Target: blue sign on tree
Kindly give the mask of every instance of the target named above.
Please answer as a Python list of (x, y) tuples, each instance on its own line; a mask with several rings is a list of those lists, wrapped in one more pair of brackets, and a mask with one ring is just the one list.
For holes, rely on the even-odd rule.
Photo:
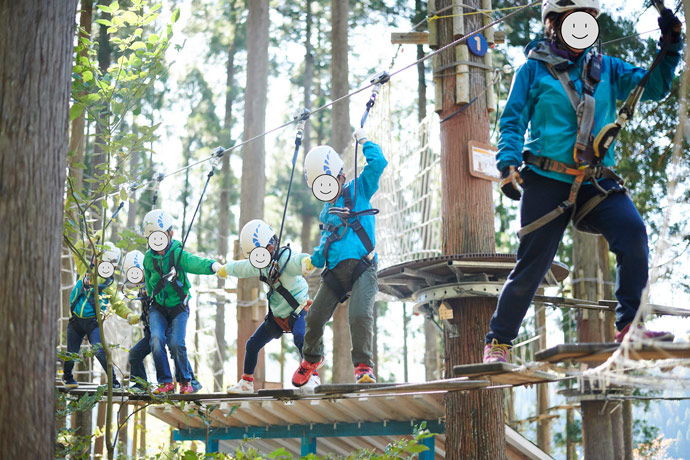
[(477, 56), (483, 56), (487, 53), (488, 49), (488, 43), (482, 34), (476, 34), (467, 39), (467, 45), (471, 53)]

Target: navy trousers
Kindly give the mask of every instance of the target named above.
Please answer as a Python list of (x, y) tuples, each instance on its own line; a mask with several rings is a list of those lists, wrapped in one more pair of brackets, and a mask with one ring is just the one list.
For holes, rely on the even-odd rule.
[[(613, 193), (583, 218), (581, 225), (602, 234), (608, 242), (610, 250), (615, 254), (617, 275), (615, 293), (618, 304), (616, 308), (616, 326), (619, 331), (633, 320), (640, 304), (642, 292), (648, 280), (648, 239), (644, 222), (629, 196), (624, 193)], [(495, 338), (499, 343), (510, 344), (517, 337), (520, 326), (539, 286), (550, 267), (570, 218), (570, 213), (565, 213), (556, 219), (526, 235), (520, 241), (517, 256), (517, 262), (499, 296), (497, 308), (490, 322), (490, 331), (486, 337), (487, 344)], [(571, 184), (547, 178), (527, 169), (523, 173), (523, 194), (520, 203), (521, 227), (529, 224), (552, 210), (568, 197)], [(580, 206), (599, 192), (592, 184), (586, 184), (581, 187), (576, 204)], [(598, 182), (606, 190), (617, 187), (617, 183), (609, 178)]]

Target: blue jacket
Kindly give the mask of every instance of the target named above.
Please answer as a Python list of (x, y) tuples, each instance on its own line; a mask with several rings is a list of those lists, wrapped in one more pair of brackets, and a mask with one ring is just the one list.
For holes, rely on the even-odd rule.
[[(577, 119), (576, 114), (561, 83), (550, 74), (545, 63), (534, 59), (529, 59), (516, 72), (505, 108), (500, 120), (497, 166), (500, 171), (507, 166), (522, 164), (522, 150), (530, 150), (533, 154), (569, 164), (573, 163), (573, 152), (577, 131)], [(617, 115), (616, 100), (625, 100), (647, 71), (626, 63), (618, 58), (602, 56), (601, 79), (595, 90), (595, 118), (592, 133), (594, 138), (604, 125), (614, 121)], [(660, 100), (668, 94), (676, 67), (680, 59), (678, 52), (682, 46), (680, 42), (669, 46), (669, 50), (673, 56), (667, 54), (652, 73), (645, 87), (642, 100)], [(582, 95), (582, 83), (581, 76), (585, 53), (575, 62), (568, 61), (570, 78), (574, 83), (578, 94)], [(573, 176), (554, 172), (543, 171), (531, 165), (532, 170), (542, 175), (566, 182), (573, 182)], [(614, 142), (602, 162), (605, 167), (615, 165)], [(532, 50), (549, 44), (545, 39), (532, 41), (525, 49), (526, 55)], [(529, 126), (528, 139), (525, 142), (525, 132)]]
[[(359, 211), (372, 208), (370, 200), (373, 195), (378, 189), (379, 179), (388, 163), (380, 147), (373, 142), (367, 141), (363, 146), (363, 153), (367, 162), (357, 180), (357, 200), (354, 211)], [(341, 239), (332, 243), (329, 248), (328, 257), (328, 268), (332, 269), (340, 262), (347, 259), (360, 259), (367, 255), (367, 251), (354, 231), (349, 227)], [(321, 222), (325, 224), (339, 225), (341, 221), (339, 217), (329, 213), (331, 207), (344, 207), (344, 199), (342, 194), (334, 204), (325, 203), (319, 217)], [(331, 233), (326, 230), (322, 230), (319, 246), (314, 251), (312, 258), (312, 264), (316, 267), (324, 267), (326, 259), (323, 250), (326, 240)], [(365, 215), (358, 218), (375, 247), (375, 219), (373, 215)], [(353, 198), (354, 179), (345, 186)]]
[[(290, 293), (300, 305), (304, 303), (308, 300), (308, 285), (302, 274), (302, 260), (310, 255), (306, 254), (292, 254), (288, 261), (288, 251), (284, 251), (278, 261), (278, 266), (283, 269), (277, 284), (283, 285)], [(267, 277), (269, 269), (258, 269), (252, 266), (249, 260), (232, 261), (228, 262), (225, 266), (228, 276), (243, 278), (258, 277), (263, 274)], [(293, 309), (280, 293), (274, 291), (268, 299), (271, 310), (276, 317), (281, 318), (287, 318)]]

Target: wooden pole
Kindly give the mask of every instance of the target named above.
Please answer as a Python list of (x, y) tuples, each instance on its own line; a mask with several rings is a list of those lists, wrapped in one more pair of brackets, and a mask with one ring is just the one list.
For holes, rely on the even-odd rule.
[[(441, 124), (442, 217), (443, 254), (464, 253), (493, 253), (495, 249), (494, 222), (491, 182), (471, 176), (468, 169), (469, 159), (469, 140), (489, 143), (489, 116), (485, 98), (478, 98), (474, 104)], [(471, 391), (466, 394), (448, 393), (445, 399), (446, 411), (446, 450), (448, 459), (505, 459), (505, 434), (502, 390)], [(481, 362), (485, 335), (489, 328), (489, 322), (497, 301), (487, 298), (446, 299), (453, 312), (453, 319), (449, 321), (456, 331), (447, 327), (445, 333), (445, 376), (452, 376), (453, 365)], [(455, 71), (467, 66), (457, 64), (456, 53), (463, 55), (464, 51), (451, 48), (435, 59), (435, 83), (440, 84), (441, 100), (435, 101), (441, 119), (448, 117), (462, 107), (455, 101), (466, 98), (465, 90), (455, 86), (464, 79), (456, 79)], [(434, 20), (440, 47), (451, 42), (459, 25), (450, 18)], [(469, 84), (468, 91), (473, 97), (486, 88), (486, 79), (482, 72), (464, 74)], [(464, 28), (469, 31), (480, 28), (482, 19), (477, 15), (464, 16)], [(453, 5), (452, 0), (437, 0), (434, 5), (439, 9)], [(481, 0), (465, 1), (470, 7), (481, 8)], [(484, 62), (480, 57), (468, 56), (469, 61)], [(450, 67), (438, 73), (436, 69), (446, 66)]]
[[(597, 278), (600, 273), (600, 255), (599, 244), (595, 235), (574, 231), (573, 236), (573, 262), (575, 278), (573, 285), (573, 296), (580, 299), (594, 301), (598, 300), (600, 288)], [(606, 401), (582, 401), (582, 432), (583, 446), (585, 458), (614, 459), (614, 451), (613, 434), (611, 418), (607, 412), (611, 409), (606, 407)], [(606, 336), (603, 320), (599, 317), (599, 313), (581, 309), (578, 313), (577, 325), (578, 342), (603, 342)]]
[[(548, 454), (551, 452), (551, 418), (547, 417), (540, 417), (537, 423), (537, 444), (541, 450)], [(540, 350), (546, 349), (546, 312), (544, 306), (538, 304), (536, 307), (536, 313), (535, 317), (536, 323), (536, 331), (539, 336), (538, 345)], [(550, 407), (549, 398), (549, 389), (548, 384), (540, 384), (536, 385), (537, 389), (538, 408), (537, 415), (548, 415), (548, 408)]]

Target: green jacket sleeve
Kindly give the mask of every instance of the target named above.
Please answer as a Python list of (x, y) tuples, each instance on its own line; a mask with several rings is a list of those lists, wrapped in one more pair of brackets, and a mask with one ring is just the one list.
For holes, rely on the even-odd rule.
[(121, 317), (126, 319), (127, 315), (133, 311), (129, 308), (128, 308), (120, 296), (117, 290), (117, 284), (112, 282), (109, 286), (104, 289), (104, 294), (109, 298), (111, 306), (117, 315)]
[[(73, 256), (78, 277), (82, 277), (86, 271), (86, 266), (78, 255), (73, 253)], [(84, 245), (83, 241), (79, 241), (73, 246), (85, 257)]]
[(203, 258), (182, 250), (179, 267), (185, 272), (187, 273), (203, 275), (213, 275), (214, 273), (211, 268), (211, 267), (215, 260), (206, 258)]

